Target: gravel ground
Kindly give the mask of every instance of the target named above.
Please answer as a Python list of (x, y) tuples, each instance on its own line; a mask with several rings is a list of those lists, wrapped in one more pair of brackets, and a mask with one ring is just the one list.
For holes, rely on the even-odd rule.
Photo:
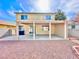
[(72, 43), (68, 41), (63, 40), (59, 41), (54, 41), (56, 40), (52, 41), (54, 40), (49, 41), (51, 40), (47, 41), (42, 41), (36, 40), (34, 41), (28, 40), (24, 41), (0, 41), (0, 59), (77, 59), (77, 58), (73, 52), (71, 51), (73, 51), (71, 47), (72, 47)]

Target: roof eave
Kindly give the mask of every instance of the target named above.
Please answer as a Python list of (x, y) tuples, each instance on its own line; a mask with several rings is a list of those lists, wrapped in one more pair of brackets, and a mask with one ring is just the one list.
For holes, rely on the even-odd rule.
[(47, 12), (13, 12), (16, 14), (55, 14), (57, 13)]

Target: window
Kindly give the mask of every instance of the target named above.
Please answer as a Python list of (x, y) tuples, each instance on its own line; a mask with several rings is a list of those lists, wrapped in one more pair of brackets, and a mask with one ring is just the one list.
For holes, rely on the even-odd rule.
[(75, 29), (75, 25), (72, 25), (72, 29)]
[(28, 16), (26, 15), (21, 15), (21, 20), (27, 20), (28, 18)]
[(41, 28), (43, 29), (41, 30), (45, 31), (49, 31), (49, 27), (45, 26)]
[(45, 16), (46, 21), (47, 20), (51, 20), (51, 16), (50, 15), (46, 15), (48, 16)]
[(23, 26), (19, 26), (19, 31), (24, 31), (24, 30)]
[(19, 35), (25, 35), (25, 32), (23, 26), (19, 26)]
[(32, 34), (33, 32), (33, 25), (30, 25), (29, 28), (29, 33)]

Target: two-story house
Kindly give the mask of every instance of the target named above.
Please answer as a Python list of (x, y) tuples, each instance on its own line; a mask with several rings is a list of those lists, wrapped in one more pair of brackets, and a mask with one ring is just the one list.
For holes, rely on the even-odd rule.
[(31, 39), (27, 37), (30, 37), (35, 40), (36, 38), (38, 41), (38, 38), (43, 38), (44, 36), (44, 41), (46, 37), (47, 38), (48, 36), (48, 40), (51, 39), (49, 40), (53, 40), (54, 37), (63, 38), (63, 39), (67, 39), (67, 24), (66, 20), (55, 20), (55, 13), (34, 13), (20, 12), (15, 12), (16, 14), (16, 25), (17, 29), (16, 27), (17, 33), (16, 31), (17, 35), (17, 38), (18, 40), (21, 35), (26, 37), (26, 40)]

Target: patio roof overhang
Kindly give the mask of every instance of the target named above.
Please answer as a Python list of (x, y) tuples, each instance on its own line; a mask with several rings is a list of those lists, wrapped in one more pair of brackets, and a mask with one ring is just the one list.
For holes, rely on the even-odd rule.
[(41, 21), (16, 21), (22, 24), (29, 24), (36, 23), (38, 24), (41, 23), (39, 24), (44, 23), (50, 23), (51, 22), (53, 24), (64, 24), (66, 22), (64, 21), (45, 21), (39, 20)]

